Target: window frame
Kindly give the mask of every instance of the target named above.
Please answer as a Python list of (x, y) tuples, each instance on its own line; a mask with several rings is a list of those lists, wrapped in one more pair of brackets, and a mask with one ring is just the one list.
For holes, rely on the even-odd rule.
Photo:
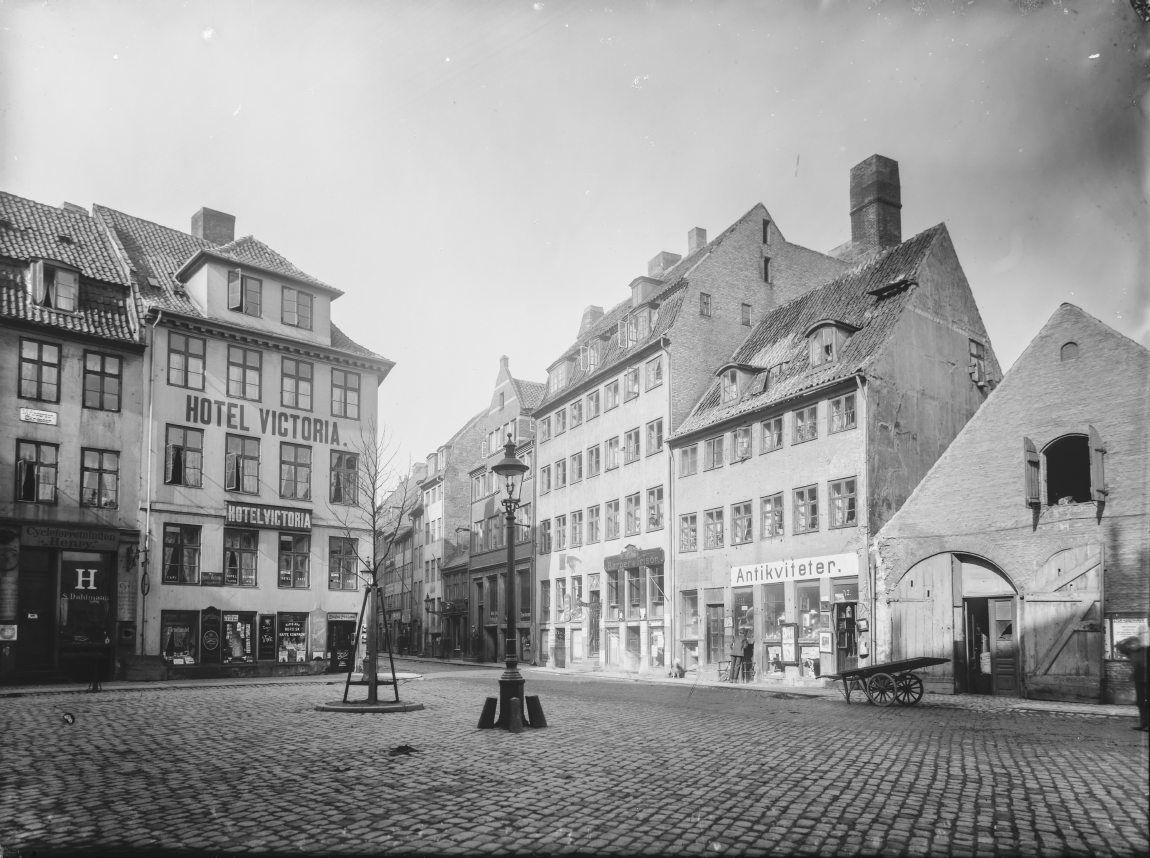
[[(225, 491), (232, 491), (243, 494), (256, 495), (260, 494), (260, 461), (262, 454), (260, 437), (228, 433), (225, 438), (225, 474), (224, 485)], [(230, 484), (230, 479), (233, 474), (232, 456), (237, 456), (238, 470), (234, 473), (237, 478), (234, 488)], [(255, 461), (254, 475), (247, 472), (246, 463)], [(249, 478), (255, 478), (255, 489), (244, 488)], [(241, 443), (236, 450), (231, 449), (233, 438)], [(250, 450), (254, 442), (256, 453), (253, 457)]]
[[(200, 428), (184, 426), (179, 424), (165, 424), (165, 439), (164, 484), (192, 488), (203, 488), (203, 447), (204, 431)], [(189, 470), (189, 459), (192, 453), (199, 457), (196, 469), (197, 479), (194, 483), (186, 480)], [(181, 480), (177, 481), (173, 478), (174, 473), (175, 449), (183, 450), (181, 460)], [(172, 436), (173, 430), (183, 433), (182, 445), (173, 443)], [(188, 443), (188, 439), (193, 436), (198, 437), (199, 447), (191, 447)]]
[(817, 440), (818, 436), (818, 402), (813, 404), (792, 410), (792, 446)]
[[(697, 511), (679, 515), (679, 552), (693, 552), (698, 550), (698, 516)], [(685, 538), (689, 535), (690, 538), (689, 545)]]
[[(586, 466), (585, 477), (589, 479), (596, 477), (602, 472), (602, 453), (600, 445), (596, 444), (587, 448), (585, 460)], [(594, 467), (592, 467), (592, 461), (594, 461)]]
[(623, 451), (623, 465), (634, 463), (641, 458), (641, 435), (639, 427), (634, 427), (624, 432)]
[(229, 310), (255, 317), (262, 317), (262, 279), (245, 274), (240, 269), (229, 269), (228, 274), (228, 283), (227, 306)]
[(620, 406), (621, 401), (620, 396), (620, 379), (617, 378), (604, 385), (604, 399), (605, 399), (603, 411), (608, 411)]
[[(202, 526), (175, 522), (164, 522), (162, 530), (162, 549), (161, 580), (163, 584), (199, 586), (201, 582), (202, 536)], [(169, 542), (169, 532), (177, 534), (178, 538)], [(173, 563), (176, 550), (180, 556), (178, 565)], [(194, 564), (184, 562), (190, 557), (194, 558)], [(184, 575), (187, 569), (193, 570), (190, 574)], [(173, 569), (177, 570), (174, 574), (170, 574)], [(194, 534), (194, 540), (188, 538)]]
[[(352, 420), (360, 420), (362, 382), (361, 373), (336, 367), (331, 367), (331, 416)], [(337, 390), (342, 391), (343, 395), (342, 399), (337, 402), (336, 394)], [(350, 393), (354, 393), (354, 406), (349, 396)], [(337, 382), (337, 372), (343, 377), (341, 381)]]
[(819, 532), (818, 489), (817, 483), (793, 489), (792, 494), (792, 510), (793, 514), (792, 533), (797, 534)]
[[(731, 546), (753, 543), (753, 500), (745, 500), (731, 505), (732, 518), (731, 541)], [(740, 534), (740, 523), (744, 526), (746, 533)]]
[[(851, 476), (828, 482), (828, 529), (839, 529), (856, 527), (858, 523), (857, 492), (857, 476)], [(835, 490), (841, 487), (844, 493), (836, 497)], [(850, 491), (846, 492), (848, 484)], [(840, 520), (840, 510), (842, 515)]]
[[(311, 487), (313, 463), (313, 448), (309, 445), (280, 441), (279, 497), (285, 499), (308, 501), (312, 499)], [(305, 461), (300, 460), (301, 451), (306, 451)], [(289, 467), (292, 473), (289, 480), (286, 476)], [(290, 459), (284, 458), (290, 452), (294, 458)], [(289, 484), (292, 488), (292, 493), (287, 492)], [(301, 485), (304, 493), (299, 494)]]
[[(340, 505), (355, 505), (358, 501), (358, 464), (359, 454), (340, 450), (331, 450), (329, 457), (329, 503)], [(337, 500), (335, 496), (337, 483), (342, 483), (346, 499)], [(353, 465), (349, 468), (346, 463), (346, 459), (352, 459)]]
[[(227, 378), (226, 387), (228, 397), (252, 401), (262, 401), (262, 351), (228, 343), (226, 357)], [(251, 384), (249, 373), (255, 371), (255, 395), (248, 395)], [(239, 369), (239, 378), (233, 378), (233, 368)], [(256, 359), (254, 364), (249, 363), (249, 358), (254, 355)]]
[(712, 318), (712, 297), (710, 293), (700, 292), (699, 295), (699, 316), (706, 318)]
[[(699, 457), (698, 442), (687, 445), (680, 449), (678, 476), (681, 478), (691, 476), (698, 473), (698, 461)], [(690, 470), (686, 470), (690, 461)]]
[(624, 536), (635, 536), (642, 532), (643, 517), (642, 510), (642, 492), (634, 492), (624, 496)]
[(725, 463), (725, 444), (726, 433), (703, 440), (704, 454), (703, 470), (708, 471), (718, 469), (723, 467)]
[[(314, 323), (315, 297), (312, 293), (297, 287), (281, 284), (281, 324), (309, 331), (313, 330)], [(294, 306), (295, 321), (289, 320), (289, 306)], [(302, 313), (301, 309), (304, 304), (299, 298), (306, 298), (307, 313)], [(306, 314), (306, 324), (303, 323), (303, 318)], [(289, 303), (289, 295), (293, 296)]]
[(646, 423), (646, 430), (647, 439), (646, 448), (646, 456), (651, 456), (661, 452), (664, 447), (663, 418), (660, 417)]
[(649, 391), (663, 384), (664, 380), (663, 361), (664, 355), (660, 354), (646, 361), (644, 369), (644, 378), (645, 390)]
[(760, 540), (785, 536), (785, 513), (783, 505), (783, 492), (777, 492), (760, 498)]
[(586, 508), (586, 544), (595, 544), (601, 542), (601, 507), (598, 503)]
[(622, 375), (623, 383), (622, 391), (624, 404), (639, 397), (641, 386), (640, 369), (637, 365), (626, 370)]
[[(248, 588), (258, 588), (259, 529), (223, 527), (223, 560), (221, 568), (222, 582), (217, 586)], [(236, 552), (236, 568), (235, 583), (229, 582), (229, 552)], [(245, 560), (251, 560), (250, 581), (245, 584)], [(254, 538), (254, 545), (244, 544), (244, 540)], [(229, 539), (233, 540), (234, 544), (229, 544)]]
[[(206, 339), (177, 331), (167, 331), (167, 385), (201, 391), (205, 390), (206, 364)], [(183, 368), (173, 367), (173, 359), (176, 355), (183, 358)], [(184, 375), (184, 382), (173, 379), (173, 373)], [(192, 360), (198, 361), (198, 372), (193, 373)], [(181, 347), (175, 347), (174, 338), (180, 338), (183, 342)], [(199, 353), (195, 354), (191, 347), (193, 343), (199, 344)], [(199, 379), (198, 385), (190, 382), (194, 375)]]
[[(314, 366), (312, 362), (284, 355), (281, 359), (281, 407), (311, 413), (313, 409), (314, 402), (315, 376)], [(300, 404), (303, 394), (300, 389), (305, 383), (307, 387), (307, 406)], [(295, 404), (291, 404), (287, 400), (289, 392), (289, 380), (293, 383), (291, 393), (295, 400)], [(303, 366), (307, 368), (306, 378), (300, 371)], [(291, 372), (288, 367), (289, 361), (293, 366)]]
[[(15, 450), (14, 467), (14, 502), (53, 506), (57, 504), (59, 499), (58, 477), (60, 464), (59, 455), (60, 445), (49, 442), (17, 438)], [(29, 462), (33, 469), (33, 498), (21, 497), (21, 485), (25, 480)], [(35, 459), (21, 457), (21, 445), (28, 445), (34, 448)], [(46, 499), (41, 497), (41, 487), (51, 485), (51, 497)], [(41, 478), (42, 470), (51, 472), (52, 478), (50, 484)], [(43, 451), (49, 449), (53, 451), (52, 461), (44, 460)]]
[[(749, 460), (753, 457), (753, 434), (751, 424), (736, 427), (732, 432), (732, 464), (738, 463)], [(741, 441), (745, 441), (745, 455), (740, 453)]]
[(717, 507), (704, 511), (704, 549), (721, 549), (725, 547), (725, 511), (723, 507)]
[(604, 502), (604, 541), (608, 541), (620, 538), (622, 532), (621, 509), (620, 500), (617, 498)]
[(851, 430), (857, 428), (857, 401), (855, 392), (849, 392), (830, 400), (828, 404), (828, 435)]
[[(83, 357), (82, 406), (86, 409), (114, 412), (118, 413), (121, 409), (123, 390), (123, 376), (124, 360), (122, 356), (111, 353), (92, 350), (84, 350)], [(95, 378), (99, 385), (98, 392), (98, 404), (89, 404), (89, 378)], [(98, 358), (100, 368), (94, 369), (89, 367), (89, 358)], [(109, 379), (115, 379), (116, 389), (114, 393), (110, 393), (107, 388)], [(109, 361), (115, 361), (119, 368), (114, 372), (108, 371), (107, 366)], [(108, 397), (114, 397), (114, 407), (108, 407), (107, 402)]]
[[(595, 390), (590, 392), (586, 395), (585, 422), (595, 419), (600, 416), (601, 410), (600, 390)], [(595, 404), (592, 409), (592, 402)]]
[[(118, 505), (119, 471), (120, 451), (107, 449), (82, 447), (81, 451), (80, 466), (80, 489), (79, 506), (98, 509), (116, 509)], [(110, 474), (113, 484), (111, 503), (106, 503), (99, 500), (104, 484), (104, 476)], [(95, 503), (86, 502), (88, 489), (87, 482), (89, 473), (95, 475), (96, 484), (94, 489), (97, 499)], [(97, 458), (96, 467), (89, 467), (87, 460), (87, 454), (95, 454)], [(113, 467), (105, 467), (105, 456), (114, 457)]]
[(663, 484), (646, 489), (646, 499), (645, 532), (662, 531), (665, 526), (665, 493)]
[[(20, 337), (20, 346), (17, 379), (18, 398), (33, 401), (59, 404), (62, 382), (61, 376), (64, 356), (62, 344), (28, 337)], [(25, 356), (25, 343), (36, 346), (36, 355), (35, 359)], [(47, 382), (44, 378), (44, 370), (50, 368), (55, 370), (55, 382)], [(54, 349), (56, 353), (55, 361), (44, 360), (44, 348)], [(25, 378), (25, 365), (35, 367), (35, 379)], [(45, 386), (54, 386), (55, 390), (54, 399), (43, 395)], [(34, 393), (26, 392), (25, 383), (34, 385)]]
[[(277, 589), (306, 590), (310, 589), (310, 567), (311, 533), (303, 533), (292, 531), (277, 531)], [(291, 540), (291, 550), (284, 552), (285, 540)], [(299, 550), (299, 540), (303, 540), (304, 550)], [(289, 568), (285, 569), (285, 558), (289, 561)], [(303, 583), (299, 583), (299, 577), (302, 573)], [(289, 583), (285, 584), (285, 574), (287, 575)]]
[[(760, 455), (781, 449), (784, 445), (784, 421), (782, 415), (765, 419), (760, 422)], [(777, 433), (771, 431), (768, 426), (777, 423)]]

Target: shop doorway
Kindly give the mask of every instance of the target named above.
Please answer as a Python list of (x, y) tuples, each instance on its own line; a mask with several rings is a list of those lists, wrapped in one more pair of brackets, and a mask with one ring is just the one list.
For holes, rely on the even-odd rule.
[(724, 616), (724, 606), (721, 604), (713, 605), (709, 603), (706, 607), (706, 638), (707, 646), (706, 657), (708, 663), (714, 664), (727, 660), (727, 655), (725, 639)]
[(967, 692), (976, 694), (1017, 696), (1019, 692), (1018, 667), (1017, 625), (1013, 598), (990, 598), (977, 597), (963, 599), (966, 644)]
[(353, 656), (356, 622), (352, 620), (329, 620), (328, 625), (328, 645), (331, 652), (331, 661), (330, 670), (334, 672), (348, 671), (351, 667)]
[(20, 552), (20, 565), (18, 581), (18, 633), (16, 643), (16, 668), (20, 673), (50, 671), (53, 667), (56, 621), (55, 606), (54, 555), (51, 551), (26, 548)]
[(564, 669), (567, 665), (566, 640), (566, 628), (557, 628), (555, 631), (555, 667)]
[(616, 665), (621, 664), (622, 656), (620, 634), (618, 627), (607, 629), (607, 641), (606, 664), (611, 665)]

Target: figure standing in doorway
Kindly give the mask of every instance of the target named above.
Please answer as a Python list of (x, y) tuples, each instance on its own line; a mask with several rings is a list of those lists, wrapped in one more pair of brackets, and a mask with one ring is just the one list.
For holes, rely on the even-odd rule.
[(1148, 699), (1148, 667), (1146, 642), (1142, 637), (1134, 636), (1123, 639), (1115, 645), (1116, 650), (1130, 660), (1132, 667), (1136, 702), (1139, 712), (1140, 723), (1136, 729), (1144, 731), (1150, 731), (1150, 699)]

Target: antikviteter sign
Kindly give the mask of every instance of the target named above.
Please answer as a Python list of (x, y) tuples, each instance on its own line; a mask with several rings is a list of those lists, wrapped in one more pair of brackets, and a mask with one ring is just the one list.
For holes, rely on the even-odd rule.
[(848, 553), (805, 558), (791, 558), (763, 563), (731, 567), (731, 585), (740, 586), (824, 577), (838, 577), (858, 575), (858, 557), (856, 553)]

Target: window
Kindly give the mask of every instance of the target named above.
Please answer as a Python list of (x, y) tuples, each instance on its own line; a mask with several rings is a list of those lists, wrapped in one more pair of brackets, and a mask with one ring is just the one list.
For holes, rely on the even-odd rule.
[(554, 548), (559, 551), (566, 549), (567, 545), (567, 519), (566, 515), (557, 515), (554, 520), (554, 527), (553, 534), (555, 542)]
[(224, 528), (223, 585), (234, 586), (253, 587), (257, 586), (258, 531)]
[(41, 261), (33, 273), (32, 286), (32, 297), (34, 305), (65, 312), (75, 312), (77, 303), (79, 276), (77, 272), (49, 265)]
[(312, 331), (313, 323), (313, 306), (314, 298), (310, 293), (284, 285), (282, 289), (282, 322), (287, 325), (293, 326)]
[(732, 506), (732, 545), (751, 542), (753, 538), (752, 526), (753, 506), (752, 501), (746, 501)]
[(705, 511), (705, 548), (721, 548), (724, 544), (724, 512), (722, 508)]
[(679, 545), (680, 551), (687, 552), (697, 550), (697, 513), (685, 514), (680, 516), (679, 541)]
[(557, 489), (564, 488), (567, 482), (566, 459), (559, 459), (554, 465), (554, 487)]
[(768, 368), (766, 378), (764, 382), (764, 390), (774, 389), (780, 381), (784, 372), (789, 366), (789, 362), (783, 362), (778, 364), (773, 365)]
[(620, 504), (618, 499), (609, 501), (605, 505), (606, 514), (605, 537), (608, 540), (618, 538), (620, 534)]
[(83, 406), (90, 409), (113, 411), (120, 411), (122, 362), (120, 357), (94, 352), (86, 351), (84, 358)]
[(262, 353), (257, 350), (229, 345), (227, 355), (227, 370), (228, 374), (227, 389), (229, 396), (258, 401), (261, 397), (261, 385)]
[(700, 631), (700, 621), (698, 597), (698, 591), (682, 591), (681, 596), (682, 611), (681, 616), (681, 637), (690, 640), (698, 639)]
[(660, 355), (648, 361), (645, 366), (645, 388), (649, 390), (662, 384), (663, 382), (663, 356)]
[(357, 420), (360, 414), (360, 376), (358, 373), (332, 368), (331, 387), (332, 415)]
[(641, 574), (641, 568), (633, 567), (625, 570), (627, 595), (627, 616), (631, 618), (636, 616), (640, 607), (643, 603), (643, 592), (645, 581)]
[(737, 400), (739, 396), (738, 379), (738, 371), (735, 369), (728, 369), (722, 373), (720, 377), (721, 381), (721, 401), (725, 403)]
[(163, 532), (163, 568), (162, 577), (163, 583), (180, 584), (199, 584), (201, 526), (195, 525), (165, 524)]
[(165, 473), (165, 483), (171, 485), (179, 485), (198, 488), (202, 486), (203, 430), (169, 425), (166, 430)]
[(179, 665), (197, 663), (200, 615), (198, 611), (174, 611), (162, 610), (161, 615), (160, 636), (162, 657), (166, 662)]
[(834, 528), (850, 527), (857, 525), (856, 514), (856, 478), (849, 478), (829, 483), (829, 490), (830, 506), (829, 510), (830, 520), (829, 527)]
[(1064, 344), (1060, 350), (1060, 360), (1064, 362), (1078, 359), (1079, 353), (1079, 347), (1077, 343), (1072, 341)]
[(226, 490), (255, 494), (259, 492), (259, 461), (260, 443), (259, 439), (228, 434), (226, 438), (225, 484)]
[(205, 343), (204, 339), (173, 332), (168, 332), (168, 385), (204, 390)]
[(61, 359), (60, 345), (21, 338), (19, 389), (20, 398), (52, 402), (60, 402), (59, 379)]
[(810, 486), (794, 490), (794, 533), (814, 532), (818, 530), (818, 519), (817, 486)]
[(579, 369), (583, 370), (588, 373), (593, 372), (597, 367), (599, 363), (599, 351), (597, 343), (590, 343), (580, 347), (579, 352), (578, 363)]
[(783, 436), (783, 420), (781, 416), (763, 421), (761, 425), (761, 453), (765, 453), (774, 450), (781, 449)]
[(586, 455), (586, 475), (588, 479), (597, 476), (601, 470), (601, 451), (598, 445), (587, 448)]
[(851, 393), (834, 399), (830, 401), (830, 419), (829, 434), (855, 428), (856, 424), (855, 393)]
[(792, 443), (796, 444), (812, 440), (817, 438), (817, 404), (793, 412), (793, 432)]
[(750, 426), (743, 426), (735, 429), (733, 434), (734, 446), (734, 461), (740, 462), (749, 459), (752, 455), (752, 439)]
[(566, 409), (564, 408), (554, 413), (553, 424), (554, 434), (557, 435), (564, 433), (566, 431), (567, 413)]
[(549, 394), (553, 394), (557, 392), (567, 384), (568, 372), (568, 363), (564, 361), (550, 371), (548, 382), (548, 390)]
[(724, 434), (714, 438), (708, 439), (704, 442), (704, 470), (709, 470), (718, 468), (723, 466), (724, 462)]
[(570, 483), (580, 482), (583, 478), (583, 455), (580, 451), (571, 455), (569, 465)]
[(578, 510), (570, 512), (570, 544), (572, 548), (580, 547), (583, 543), (583, 525), (584, 515), (582, 510)]
[(663, 486), (658, 486), (647, 490), (647, 524), (646, 528), (648, 531), (661, 530), (664, 524), (664, 493)]
[(278, 588), (305, 589), (309, 587), (310, 555), (310, 534), (279, 533), (279, 561)]
[(648, 423), (646, 427), (647, 433), (646, 447), (648, 456), (653, 455), (659, 452), (663, 449), (663, 422), (662, 417)]
[(761, 498), (761, 524), (762, 538), (769, 538), (783, 535), (784, 531), (783, 522), (783, 497), (781, 493)]
[(619, 583), (619, 574), (618, 570), (606, 572), (606, 584), (607, 604), (614, 610), (620, 603), (619, 594), (620, 590)]
[(604, 410), (610, 410), (616, 407), (620, 404), (619, 391), (619, 380), (615, 380), (604, 386), (604, 395), (605, 401)]
[(261, 316), (262, 283), (260, 279), (244, 275), (237, 271), (231, 269), (228, 273), (228, 309), (237, 311), (254, 316)]
[(772, 583), (763, 585), (762, 596), (763, 633), (765, 638), (778, 639), (781, 635), (781, 626), (787, 619), (785, 605), (785, 588), (783, 583)]
[(619, 467), (619, 457), (620, 441), (617, 436), (608, 439), (605, 443), (606, 450), (605, 457), (606, 460), (605, 465), (605, 470), (611, 470)]
[(540, 470), (540, 493), (547, 493), (551, 491), (551, 466), (543, 466)]
[(543, 520), (539, 525), (539, 531), (538, 550), (540, 555), (548, 554), (551, 550), (551, 520)]
[(597, 505), (587, 508), (586, 513), (587, 528), (586, 539), (588, 544), (598, 543), (600, 540), (600, 506)]
[(542, 581), (540, 584), (540, 600), (539, 604), (541, 617), (545, 621), (550, 621), (551, 595), (551, 581)]
[(586, 395), (586, 419), (589, 421), (598, 417), (600, 413), (600, 392), (596, 390)]
[(310, 362), (284, 357), (282, 361), (281, 374), (281, 404), (285, 407), (294, 408), (306, 411), (312, 411), (313, 366)]
[(696, 443), (682, 449), (680, 453), (679, 472), (680, 477), (690, 476), (698, 472), (698, 447)]
[(980, 387), (986, 384), (987, 378), (986, 366), (985, 347), (982, 343), (973, 339), (969, 339), (969, 370), (972, 380)]
[[(1065, 435), (1049, 444), (1043, 452), (1046, 466), (1046, 503), (1051, 506), (1090, 502), (1095, 499), (1105, 499), (1104, 491), (1096, 497), (1092, 487), (1104, 488), (1101, 476), (1101, 449), (1092, 457), (1092, 447), (1102, 448), (1101, 442), (1092, 445), (1089, 437), (1081, 434)], [(1091, 458), (1098, 458), (1096, 464)]]
[(49, 504), (56, 504), (58, 460), (58, 445), (38, 442), (19, 440), (16, 446), (16, 501)]
[(625, 535), (634, 535), (639, 533), (641, 528), (641, 500), (640, 493), (637, 492), (625, 497)]
[(766, 284), (771, 282), (771, 258), (764, 255), (763, 262), (763, 280)]
[(118, 500), (118, 475), (119, 453), (112, 451), (81, 449), (81, 487), (80, 502), (81, 506), (101, 508), (116, 508)]
[(330, 502), (337, 504), (356, 504), (358, 495), (358, 454), (331, 450), (330, 459)]
[(640, 455), (640, 433), (638, 427), (627, 431), (624, 438), (624, 465), (636, 461)]
[(810, 337), (810, 360), (812, 367), (837, 361), (837, 356), (839, 333), (834, 325), (824, 325), (812, 333)]
[(741, 303), (741, 322), (743, 326), (751, 326), (751, 318), (752, 306), (747, 303)]
[(769, 242), (770, 219), (762, 219), (762, 244), (768, 244)]
[(280, 496), (289, 499), (310, 500), (312, 449), (308, 446), (281, 442), (280, 473)]
[(623, 376), (623, 400), (625, 402), (638, 397), (640, 390), (639, 368), (635, 367), (626, 371)]
[(542, 443), (550, 440), (551, 436), (551, 418), (548, 416), (539, 421), (539, 441)]
[(583, 420), (583, 402), (580, 398), (569, 405), (570, 417), (569, 422), (572, 429), (582, 424)]
[(699, 299), (699, 314), (703, 317), (709, 317), (712, 315), (711, 310), (711, 295), (708, 293), (700, 292)]

